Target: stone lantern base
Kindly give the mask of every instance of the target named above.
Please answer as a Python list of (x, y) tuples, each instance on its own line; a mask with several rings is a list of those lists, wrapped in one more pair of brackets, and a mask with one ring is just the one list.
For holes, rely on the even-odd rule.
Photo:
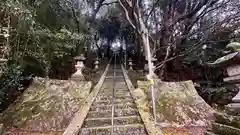
[(82, 73), (81, 71), (78, 71), (71, 76), (71, 80), (77, 81), (81, 81), (85, 80), (85, 78)]

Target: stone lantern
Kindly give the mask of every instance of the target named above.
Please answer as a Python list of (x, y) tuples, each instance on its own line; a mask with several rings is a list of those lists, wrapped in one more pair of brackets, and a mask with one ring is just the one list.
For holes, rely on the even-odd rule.
[(99, 58), (96, 58), (95, 63), (94, 61), (95, 69), (98, 70), (99, 69), (99, 65), (100, 61), (99, 63)]
[(88, 48), (85, 44), (84, 49), (85, 54), (86, 53)]
[[(215, 121), (212, 125), (212, 129), (211, 129), (205, 133), (207, 134), (216, 133), (220, 133), (226, 135), (234, 134), (239, 135), (240, 133), (240, 126), (236, 124), (238, 126), (235, 126), (235, 123), (239, 123), (240, 107), (240, 91), (239, 91), (237, 95), (233, 98), (231, 103), (226, 106), (226, 112), (216, 112), (214, 115), (216, 120)], [(230, 54), (224, 56), (218, 59), (214, 62), (213, 63), (209, 63), (206, 65), (217, 67), (225, 68), (227, 71), (228, 77), (224, 78), (223, 81), (227, 83), (231, 83), (236, 85), (239, 89), (240, 90), (240, 52), (239, 52), (240, 44), (238, 44), (239, 46), (236, 46), (236, 43), (231, 43), (227, 46), (228, 50), (230, 48), (232, 49)], [(234, 45), (234, 48), (228, 46), (231, 46)]]
[(74, 58), (76, 62), (76, 65), (75, 66), (77, 70), (72, 76), (71, 79), (74, 80), (79, 81), (80, 80), (84, 80), (84, 77), (82, 72), (84, 67), (84, 63), (83, 63), (86, 58), (85, 59), (84, 54), (81, 54), (81, 55)]
[[(148, 71), (149, 67), (148, 66), (148, 60), (145, 60), (144, 69), (146, 71)], [(157, 60), (154, 56), (151, 60), (151, 62), (153, 66), (153, 68), (157, 68), (153, 65), (155, 65), (155, 63)]]
[(102, 58), (106, 57), (105, 56), (104, 52), (101, 53)]
[(132, 68), (133, 64), (132, 62), (134, 61), (130, 58), (128, 61), (129, 63), (129, 69), (132, 70), (133, 70), (133, 66)]

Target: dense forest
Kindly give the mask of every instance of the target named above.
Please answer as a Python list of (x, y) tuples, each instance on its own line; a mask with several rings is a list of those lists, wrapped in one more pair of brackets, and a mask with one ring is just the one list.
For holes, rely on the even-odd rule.
[[(210, 87), (203, 91), (207, 93), (212, 93), (216, 94), (227, 89), (221, 81), (226, 74), (222, 67), (210, 67), (207, 63), (215, 61), (218, 58), (225, 55), (226, 45), (231, 42), (236, 42), (240, 41), (240, 0), (154, 0), (150, 1), (146, 0), (70, 0), (3, 0), (0, 4), (0, 40), (2, 68), (2, 73), (0, 81), (0, 108), (4, 108), (6, 102), (13, 100), (20, 93), (27, 88), (34, 76), (56, 79), (68, 79), (74, 71), (74, 62), (73, 57), (85, 52), (84, 48), (88, 47), (87, 54), (88, 59), (98, 56), (103, 57), (101, 53), (104, 46), (109, 46), (117, 39), (121, 40), (122, 44), (126, 45), (126, 52), (133, 60), (135, 70), (144, 69), (144, 64), (149, 63), (149, 73), (153, 73), (162, 79), (168, 81), (192, 80), (196, 81), (203, 80), (208, 82), (203, 86)], [(155, 63), (155, 68), (152, 67), (151, 60), (154, 56), (157, 60)], [(209, 81), (216, 83), (213, 86), (208, 84)], [(92, 68), (90, 63), (87, 67)]]

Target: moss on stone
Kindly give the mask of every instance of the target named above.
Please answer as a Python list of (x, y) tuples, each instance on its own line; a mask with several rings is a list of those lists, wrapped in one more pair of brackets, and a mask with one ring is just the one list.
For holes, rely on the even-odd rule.
[[(192, 125), (205, 126), (210, 123), (208, 122), (211, 120), (213, 111), (209, 105), (199, 96), (192, 82), (193, 81), (177, 82), (163, 82), (159, 80), (155, 80), (155, 84), (154, 86), (157, 103), (157, 112), (158, 122), (163, 123), (167, 123), (181, 125)], [(149, 101), (149, 105), (147, 105), (151, 108), (152, 107), (151, 102), (151, 92), (148, 87), (149, 86), (147, 82), (139, 81), (138, 82), (138, 87), (144, 90), (144, 91), (147, 95), (148, 101)]]
[(219, 135), (240, 135), (240, 129), (234, 127), (221, 124), (217, 123), (213, 123), (212, 126), (213, 129), (212, 129), (214, 133), (218, 134)]
[(23, 130), (46, 132), (55, 131), (63, 131), (66, 127), (76, 111), (78, 111), (86, 97), (87, 97), (90, 91), (91, 86), (91, 82), (79, 82), (77, 83), (73, 81), (61, 80), (46, 80), (42, 78), (36, 78), (31, 86), (5, 111), (1, 114), (2, 116), (0, 119), (1, 123), (4, 125), (5, 129), (10, 129), (14, 127), (15, 128)]

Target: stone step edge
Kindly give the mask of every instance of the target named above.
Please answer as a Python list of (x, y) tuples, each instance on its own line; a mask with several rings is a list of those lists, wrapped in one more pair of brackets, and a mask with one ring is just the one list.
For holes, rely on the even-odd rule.
[(152, 117), (152, 113), (151, 115), (148, 110), (146, 113), (146, 111), (142, 109), (142, 107), (147, 108), (147, 106), (146, 105), (142, 105), (142, 106), (138, 104), (137, 99), (138, 98), (134, 97), (134, 92), (133, 92), (135, 89), (133, 85), (132, 84), (132, 83), (127, 74), (127, 72), (124, 68), (123, 65), (121, 65), (124, 77), (129, 90), (130, 90), (130, 92), (133, 97), (135, 103), (137, 107), (139, 113), (144, 124), (147, 131), (148, 135), (164, 135), (160, 127), (157, 127)]
[[(116, 103), (113, 105), (118, 106), (127, 106), (134, 105), (135, 107), (135, 103), (131, 103), (129, 102), (125, 104), (118, 104)], [(108, 105), (95, 105), (91, 107), (102, 107), (107, 106), (105, 107), (110, 106), (112, 106), (112, 104)]]
[[(128, 124), (126, 125), (114, 125), (113, 128), (140, 128), (138, 127), (143, 128), (144, 128), (144, 125), (142, 124)], [(110, 129), (113, 127), (111, 126), (106, 126), (102, 127), (98, 126), (100, 127), (95, 127), (81, 128), (81, 130), (93, 130), (106, 129)]]
[(210, 131), (206, 131), (205, 134), (206, 135), (218, 135)]
[[(114, 104), (115, 106), (122, 107), (126, 107), (135, 106), (132, 108), (136, 108), (136, 105), (131, 103), (132, 104)], [(93, 108), (106, 107), (112, 107), (112, 105), (94, 105), (96, 106), (91, 106), (92, 110)]]
[[(114, 120), (126, 119), (131, 118), (140, 118), (140, 116), (138, 115), (132, 115), (130, 116), (124, 116), (114, 117)], [(107, 117), (101, 118), (103, 117), (99, 118), (88, 118), (84, 120), (87, 121), (94, 121), (97, 120), (95, 121), (100, 120), (110, 120), (113, 118), (111, 117)]]
[[(115, 100), (115, 103), (121, 102), (125, 102), (123, 103), (128, 102), (133, 102), (133, 99), (118, 99), (116, 100), (115, 98), (114, 102)], [(106, 102), (110, 102), (111, 104), (112, 100), (111, 99), (109, 100), (102, 100), (94, 101), (94, 103), (99, 103)]]
[(124, 76), (106, 76), (106, 79), (113, 78), (124, 78)]
[[(116, 113), (118, 111), (130, 111), (128, 110), (132, 111), (136, 111), (139, 112), (137, 111), (139, 110), (135, 109), (129, 108), (131, 109), (115, 109)], [(109, 110), (99, 111), (89, 111), (89, 113), (103, 113), (109, 111), (111, 112), (112, 110), (110, 108)]]
[[(115, 93), (117, 94), (122, 93), (120, 94), (125, 93), (129, 93), (127, 92), (131, 93), (130, 92), (129, 90), (121, 89), (115, 89)], [(99, 92), (106, 92), (104, 93), (108, 92), (110, 94), (111, 93), (112, 95), (113, 90), (112, 89), (110, 90), (102, 90)]]
[[(135, 105), (134, 101), (132, 102), (127, 102), (123, 104), (119, 102), (114, 104), (116, 105), (114, 106), (123, 105), (127, 105), (125, 106), (130, 105)], [(107, 106), (112, 105), (110, 104), (108, 105), (104, 105), (102, 106)], [(94, 105), (92, 106), (96, 106), (98, 105)], [(119, 103), (121, 104), (118, 104)], [(99, 106), (100, 106), (100, 105), (99, 104)]]
[[(115, 97), (115, 99), (120, 100), (120, 99), (125, 100), (132, 100), (134, 99), (130, 96), (126, 97), (125, 96), (123, 97)], [(112, 97), (107, 97), (103, 96), (101, 97), (97, 97), (95, 98), (99, 100), (112, 99)]]

